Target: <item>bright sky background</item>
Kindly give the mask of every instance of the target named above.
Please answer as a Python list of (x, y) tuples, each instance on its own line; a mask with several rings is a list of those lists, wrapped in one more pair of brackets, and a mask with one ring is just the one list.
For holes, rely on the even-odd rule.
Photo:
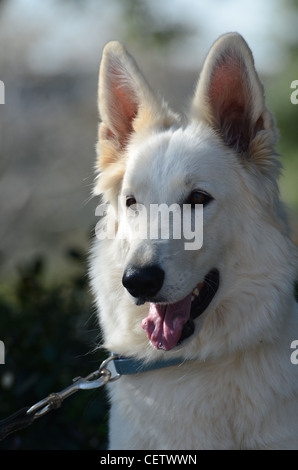
[[(22, 60), (27, 61), (31, 69), (44, 73), (58, 72), (66, 66), (71, 67), (93, 66), (99, 62), (99, 55), (105, 42), (112, 39), (122, 39), (124, 26), (121, 20), (121, 0), (90, 0), (77, 9), (71, 8), (74, 2), (70, 0), (62, 2), (55, 0), (9, 0), (0, 17), (0, 43), (5, 44), (6, 50), (15, 55), (18, 47), (22, 50)], [(283, 48), (284, 42), (290, 39), (292, 34), (297, 34), (297, 18), (289, 14), (286, 8), (287, 3), (279, 0), (150, 0), (149, 4), (157, 13), (163, 23), (170, 20), (186, 22), (199, 31), (184, 47), (180, 52), (180, 59), (185, 66), (191, 66), (195, 59), (205, 54), (214, 40), (221, 34), (228, 31), (238, 31), (244, 36), (253, 50), (257, 67), (266, 71), (278, 71), (284, 66), (286, 57)], [(24, 44), (30, 40), (30, 47), (26, 49)], [(20, 44), (16, 45), (16, 39)], [(196, 56), (192, 55), (196, 50)]]

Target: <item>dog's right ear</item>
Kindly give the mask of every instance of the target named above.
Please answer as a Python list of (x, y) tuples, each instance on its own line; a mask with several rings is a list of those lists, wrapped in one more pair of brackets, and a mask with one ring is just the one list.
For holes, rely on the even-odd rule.
[(124, 152), (134, 132), (145, 131), (155, 126), (169, 127), (177, 117), (168, 107), (166, 103), (156, 97), (149, 86), (133, 58), (119, 42), (113, 40), (105, 46), (100, 67), (98, 92), (99, 110), (101, 121), (99, 129), (98, 158), (98, 168), (102, 174), (98, 179), (95, 194), (111, 189), (117, 190), (125, 170), (125, 163)]
[(141, 75), (133, 59), (119, 42), (114, 41), (107, 44), (104, 49), (100, 67), (98, 96), (99, 102), (99, 110), (102, 122), (100, 129), (100, 139), (112, 141), (119, 149), (123, 149), (126, 145), (133, 130), (133, 121), (138, 114), (139, 107), (144, 100), (147, 91), (145, 81)]
[[(102, 122), (100, 129), (100, 139), (107, 139), (117, 146), (119, 150), (124, 149), (129, 141), (131, 134), (142, 126), (151, 125), (158, 119), (160, 120), (160, 114), (165, 119), (165, 105), (159, 101), (153, 93), (133, 58), (120, 43), (116, 41), (112, 41), (107, 44), (104, 49), (100, 68), (98, 97), (99, 99), (99, 110)], [(170, 113), (166, 113), (168, 118)]]

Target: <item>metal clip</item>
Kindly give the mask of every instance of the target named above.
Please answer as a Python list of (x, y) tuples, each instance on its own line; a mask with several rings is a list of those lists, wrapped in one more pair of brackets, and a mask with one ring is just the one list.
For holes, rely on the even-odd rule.
[(34, 414), (34, 419), (41, 417), (51, 410), (59, 408), (64, 400), (75, 393), (79, 390), (87, 390), (99, 388), (110, 382), (117, 380), (120, 376), (119, 374), (111, 378), (111, 371), (106, 368), (106, 365), (111, 361), (117, 358), (118, 356), (112, 355), (102, 363), (97, 371), (93, 372), (84, 378), (80, 377), (73, 378), (73, 384), (59, 392), (51, 394), (28, 409), (26, 413), (29, 414)]
[[(102, 362), (100, 367), (99, 370), (100, 371), (108, 371), (108, 369), (106, 369), (106, 367), (110, 362), (115, 360), (119, 358), (119, 356), (117, 355), (112, 354), (112, 355)], [(109, 382), (113, 382), (117, 380), (121, 377), (121, 374), (117, 374), (113, 377), (110, 377)]]

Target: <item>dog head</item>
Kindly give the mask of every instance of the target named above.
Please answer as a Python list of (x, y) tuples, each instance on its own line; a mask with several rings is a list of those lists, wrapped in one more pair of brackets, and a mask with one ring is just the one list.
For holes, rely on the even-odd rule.
[[(173, 112), (166, 103), (154, 94), (131, 56), (118, 42), (111, 42), (104, 49), (99, 78), (99, 109), (101, 117), (98, 148), (98, 174), (95, 191), (103, 195), (104, 203), (109, 204), (107, 220), (115, 226), (114, 239), (108, 246), (117, 254), (118, 283), (117, 292), (125, 293), (135, 305), (136, 318), (143, 304), (147, 305), (147, 314), (141, 323), (154, 348), (168, 350), (197, 335), (203, 324), (209, 329), (206, 338), (213, 334), (217, 325), (225, 322), (224, 311), (228, 309), (235, 289), (242, 281), (242, 287), (256, 275), (256, 267), (267, 251), (264, 242), (269, 233), (268, 226), (277, 226), (280, 232), (286, 230), (279, 202), (276, 179), (281, 168), (274, 151), (277, 135), (273, 119), (266, 107), (263, 88), (255, 70), (252, 53), (240, 34), (232, 33), (220, 37), (212, 47), (205, 61), (188, 116), (182, 116)], [(165, 209), (167, 236), (162, 237), (161, 204)]]

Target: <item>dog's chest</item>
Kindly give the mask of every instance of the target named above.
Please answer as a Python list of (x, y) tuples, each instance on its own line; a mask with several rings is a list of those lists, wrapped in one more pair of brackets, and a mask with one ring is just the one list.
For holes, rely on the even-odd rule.
[[(110, 426), (110, 440), (112, 448), (155, 449), (181, 449), (214, 448), (233, 448), (234, 444), (233, 434), (227, 423), (227, 413), (223, 413), (228, 407), (212, 388), (212, 384), (202, 380), (198, 377), (181, 370), (164, 370), (127, 378), (123, 377), (114, 384), (111, 384), (110, 392), (112, 404)], [(217, 441), (216, 435), (221, 436)]]

